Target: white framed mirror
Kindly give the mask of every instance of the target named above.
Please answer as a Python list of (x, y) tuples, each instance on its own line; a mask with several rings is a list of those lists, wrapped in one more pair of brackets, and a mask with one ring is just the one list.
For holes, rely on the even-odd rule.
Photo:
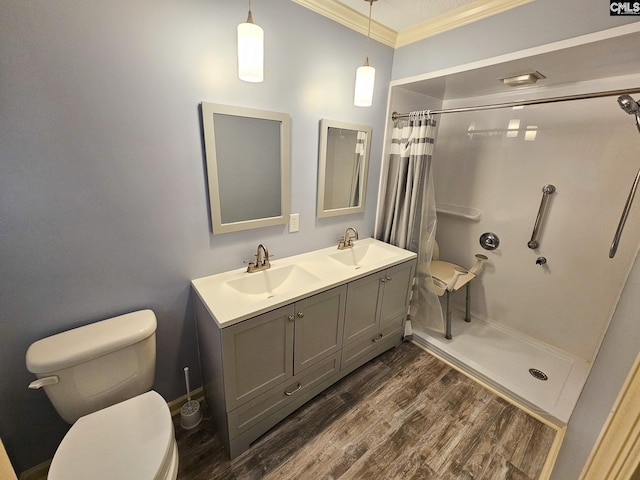
[(290, 211), (290, 118), (288, 114), (212, 103), (202, 102), (203, 125), (212, 227), (214, 234), (238, 231), (288, 223)]
[(331, 120), (321, 119), (320, 126), (319, 161), (317, 199), (317, 217), (321, 218), (363, 212), (365, 203), (367, 178), (372, 130), (370, 126)]

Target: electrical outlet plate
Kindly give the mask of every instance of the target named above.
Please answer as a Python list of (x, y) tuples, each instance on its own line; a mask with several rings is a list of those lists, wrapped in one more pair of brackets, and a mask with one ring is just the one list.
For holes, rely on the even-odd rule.
[(289, 233), (299, 232), (299, 213), (294, 213), (296, 214), (290, 214), (289, 219)]

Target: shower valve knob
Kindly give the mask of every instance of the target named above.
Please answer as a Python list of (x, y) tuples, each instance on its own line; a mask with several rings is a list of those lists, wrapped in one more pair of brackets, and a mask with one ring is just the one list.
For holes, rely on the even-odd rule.
[(536, 261), (536, 264), (539, 265), (543, 265), (547, 263), (547, 259), (544, 257), (538, 257)]
[(481, 247), (487, 250), (494, 250), (498, 248), (500, 241), (497, 235), (488, 231), (487, 233), (482, 234), (479, 240)]

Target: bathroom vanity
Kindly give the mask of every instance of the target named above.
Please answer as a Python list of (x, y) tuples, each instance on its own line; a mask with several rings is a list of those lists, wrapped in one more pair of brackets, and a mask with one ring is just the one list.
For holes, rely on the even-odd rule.
[(403, 335), (416, 261), (416, 254), (373, 239), (357, 240), (354, 246), (342, 250), (332, 247), (273, 261), (269, 269), (251, 273), (242, 269), (193, 280), (198, 339), (204, 392), (213, 420), (232, 459), (249, 448), (250, 444), (285, 417), (338, 380), (381, 353), (401, 343)]

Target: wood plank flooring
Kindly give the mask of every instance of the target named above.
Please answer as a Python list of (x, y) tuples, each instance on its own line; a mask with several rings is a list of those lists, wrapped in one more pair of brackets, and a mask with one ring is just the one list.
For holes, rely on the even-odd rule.
[(295, 412), (256, 441), (251, 449), (232, 462), (228, 460), (222, 444), (208, 418), (195, 430), (185, 431), (175, 422), (180, 459), (178, 480), (327, 479), (422, 479), (445, 480), (449, 479), (514, 480), (538, 479), (557, 431), (538, 421), (411, 343), (404, 344), (378, 357), (346, 377)]

